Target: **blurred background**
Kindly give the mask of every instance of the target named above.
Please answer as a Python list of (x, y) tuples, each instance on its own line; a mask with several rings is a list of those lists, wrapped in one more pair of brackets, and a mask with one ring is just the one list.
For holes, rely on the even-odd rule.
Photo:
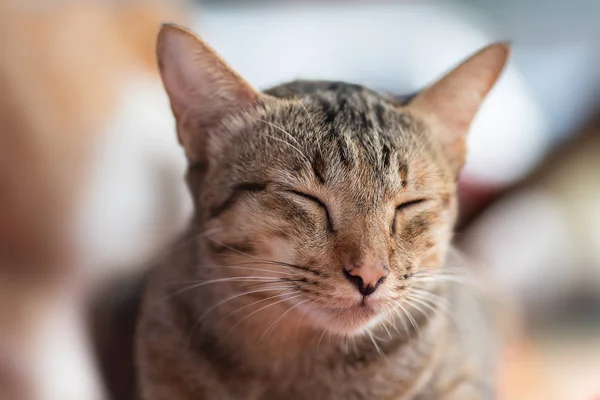
[(519, 310), (520, 331), (503, 364), (503, 399), (592, 399), (600, 394), (600, 125), (600, 2), (592, 0), (532, 0), (394, 1), (306, 0), (120, 1), (0, 0), (0, 400), (36, 399), (59, 400), (101, 399), (105, 394), (91, 356), (83, 304), (102, 282), (130, 274), (161, 253), (184, 227), (191, 208), (182, 178), (186, 165), (174, 133), (174, 123), (154, 65), (154, 40), (160, 22), (181, 22), (202, 35), (249, 82), (261, 89), (296, 78), (347, 80), (399, 95), (417, 91), (473, 52), (492, 41), (509, 41), (514, 49), (510, 65), (484, 105), (471, 129), (469, 160), (461, 179), (461, 214), (455, 244), (493, 279), (507, 301)]

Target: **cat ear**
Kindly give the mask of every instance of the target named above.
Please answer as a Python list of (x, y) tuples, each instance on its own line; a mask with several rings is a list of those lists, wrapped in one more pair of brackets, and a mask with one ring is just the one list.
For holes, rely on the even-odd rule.
[(211, 47), (187, 29), (171, 24), (162, 25), (157, 41), (157, 56), (162, 80), (169, 97), (172, 109), (177, 121), (179, 141), (184, 148), (188, 159), (192, 164), (205, 162), (209, 137), (222, 120), (230, 115), (255, 106), (259, 101), (259, 93), (255, 90), (222, 60)]
[(433, 117), (429, 119), (433, 124), (432, 129), (437, 134), (452, 165), (458, 172), (464, 163), (466, 156), (466, 135), (478, 109), (486, 96), (500, 75), (506, 63), (510, 50), (509, 45), (502, 43), (496, 43), (482, 49), (432, 85), (421, 92), (409, 103), (408, 107), (426, 118)]

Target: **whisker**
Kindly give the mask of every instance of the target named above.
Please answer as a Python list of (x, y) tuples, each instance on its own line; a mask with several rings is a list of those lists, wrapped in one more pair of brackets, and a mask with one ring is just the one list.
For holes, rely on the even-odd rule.
[(307, 116), (313, 127), (313, 129), (317, 130), (317, 127), (309, 112), (305, 106), (304, 105), (300, 98), (296, 97), (295, 99), (299, 105), (303, 108)]
[[(303, 320), (308, 311), (308, 308), (305, 308), (305, 309), (299, 321), (298, 321), (295, 333), (296, 350), (297, 349), (299, 348), (298, 343), (298, 339), (299, 327), (300, 327)], [(303, 304), (309, 301), (310, 300), (306, 300)]]
[(280, 283), (290, 283), (292, 287), (299, 289), (299, 283), (304, 283), (304, 279), (296, 279), (280, 278), (276, 280), (278, 281), (268, 282), (264, 282), (254, 283), (249, 285), (245, 285), (242, 289), (247, 289), (258, 286), (263, 285), (271, 284), (279, 282)]
[(425, 290), (413, 287), (409, 296), (415, 295), (417, 296), (421, 296), (421, 297), (430, 301), (436, 301), (442, 304), (447, 304), (447, 299), (435, 293), (430, 292)]
[(461, 279), (458, 277), (441, 276), (437, 276), (431, 275), (433, 276), (423, 276), (413, 277), (414, 282), (421, 282), (425, 283), (429, 282), (434, 283), (452, 283), (467, 286), (473, 289), (479, 290), (484, 289), (475, 282), (471, 280), (465, 279)]
[[(275, 302), (262, 307), (252, 312), (237, 322), (229, 329), (228, 333), (229, 333), (236, 327), (241, 323), (253, 315), (265, 309), (275, 305), (291, 299), (296, 298), (301, 296), (301, 294), (297, 294), (293, 296), (285, 298)], [(289, 295), (297, 293), (302, 293), (300, 292), (292, 292), (285, 295)], [(239, 309), (236, 312), (241, 310), (242, 309), (247, 307), (244, 307)], [(278, 295), (274, 297), (281, 297), (281, 295)], [(268, 299), (264, 299), (260, 301), (263, 301)], [(255, 304), (259, 302), (256, 302), (252, 304)]]
[[(268, 121), (261, 119), (257, 119), (261, 122), (265, 123), (283, 133), (292, 140), (299, 146), (302, 147), (296, 138), (288, 132), (282, 128)], [(271, 135), (266, 135), (271, 138), (282, 142), (288, 145), (297, 151), (303, 158), (307, 164), (312, 165), (306, 156), (300, 149), (289, 142)]]
[(406, 322), (403, 315), (401, 314), (399, 309), (396, 304), (396, 306), (394, 307), (392, 307), (392, 309), (396, 314), (401, 323), (406, 334), (406, 335), (410, 335), (410, 331)]
[(428, 318), (429, 315), (417, 304), (413, 303), (414, 302), (410, 301), (415, 299), (409, 299), (408, 296), (405, 300), (407, 304), (417, 310), (423, 317)]
[[(254, 290), (241, 293), (231, 296), (211, 307), (202, 314), (191, 328), (189, 336), (190, 343), (195, 329), (208, 314), (216, 309), (220, 306), (230, 301), (243, 296), (258, 293), (273, 291), (278, 290), (276, 291), (288, 290), (293, 287), (287, 286), (282, 286), (278, 287), (271, 288)], [(276, 295), (279, 296), (280, 294)]]
[(256, 276), (250, 276), (248, 277), (236, 277), (222, 278), (199, 282), (186, 287), (170, 294), (164, 299), (168, 299), (179, 295), (190, 290), (196, 289), (210, 284), (230, 282), (281, 282), (281, 278), (276, 278)]
[(316, 275), (319, 275), (319, 273), (306, 267), (279, 261), (267, 260), (239, 250), (218, 241), (209, 237), (205, 237), (209, 240), (217, 244), (234, 252), (242, 255), (246, 257), (260, 261), (263, 264), (267, 264), (276, 265), (284, 267), (294, 268), (310, 272)]
[(208, 314), (220, 306), (227, 302), (246, 295), (265, 292), (272, 291), (290, 289), (294, 288), (291, 286), (280, 286), (276, 287), (266, 288), (255, 290), (245, 292), (231, 296), (224, 300), (219, 302), (215, 305), (211, 307), (200, 316), (198, 323)]
[(262, 335), (259, 340), (259, 344), (262, 340), (275, 325), (286, 315), (295, 308), (305, 303), (307, 301), (303, 301), (292, 306), (274, 321), (265, 331)]
[(300, 142), (292, 135), (279, 126), (275, 124), (268, 121), (261, 119), (257, 119), (261, 122), (265, 123), (274, 128), (285, 134), (299, 146), (301, 146)]
[(327, 331), (326, 329), (323, 329), (323, 332), (319, 339), (317, 346), (317, 351), (320, 347), (320, 345), (322, 340), (324, 336)]
[(158, 262), (165, 259), (175, 252), (194, 242), (194, 241), (212, 234), (223, 230), (223, 228), (213, 228), (190, 236), (186, 238), (182, 238), (171, 246), (165, 250), (161, 252), (155, 257), (147, 262), (150, 265)]
[[(400, 333), (396, 324), (396, 319), (392, 317), (389, 322), (391, 323), (389, 324), (393, 324), (394, 331), (398, 334), (400, 334)], [(394, 308), (390, 305), (388, 304), (384, 304), (386, 311), (394, 311)]]
[[(436, 303), (435, 301), (414, 295), (408, 295), (407, 299), (415, 301), (433, 312), (434, 314), (441, 310), (443, 310), (447, 311), (447, 309), (444, 304), (440, 303)], [(436, 308), (436, 306), (438, 307), (440, 308)]]
[(380, 324), (387, 333), (389, 337), (390, 340), (393, 340), (393, 336), (391, 332), (388, 328), (387, 325), (389, 322), (390, 321), (384, 321)]
[(397, 307), (405, 314), (418, 336), (420, 336), (420, 331), (416, 322), (411, 314), (407, 311), (405, 307), (404, 308), (401, 304), (397, 304)]
[(368, 335), (370, 338), (376, 350), (380, 357), (383, 357), (381, 350), (377, 344), (373, 335), (371, 332), (372, 331), (367, 331)]
[[(247, 264), (249, 263), (240, 263), (242, 264), (229, 265), (225, 265), (210, 267), (211, 268), (219, 269), (222, 268), (227, 268), (244, 270), (255, 271), (274, 273), (285, 275), (293, 276), (297, 275), (292, 273), (287, 272), (272, 270), (249, 267), (245, 267), (241, 265)], [(256, 264), (260, 264), (258, 263), (253, 263)]]
[(266, 134), (264, 135), (272, 139), (283, 143), (289, 146), (293, 149), (300, 154), (304, 161), (309, 165), (311, 164), (310, 162), (304, 153), (294, 145), (287, 141), (277, 137), (270, 135)]

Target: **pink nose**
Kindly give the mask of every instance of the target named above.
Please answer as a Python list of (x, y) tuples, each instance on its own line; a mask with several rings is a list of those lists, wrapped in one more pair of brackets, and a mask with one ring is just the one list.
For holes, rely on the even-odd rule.
[(370, 262), (365, 264), (361, 263), (350, 264), (345, 266), (343, 272), (345, 277), (356, 286), (359, 291), (363, 296), (367, 296), (373, 293), (378, 287), (387, 277), (389, 274), (389, 268), (382, 263), (383, 262), (375, 263)]

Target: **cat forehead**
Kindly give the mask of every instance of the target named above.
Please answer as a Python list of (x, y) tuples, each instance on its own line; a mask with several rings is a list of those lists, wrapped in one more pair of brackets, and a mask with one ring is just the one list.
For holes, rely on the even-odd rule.
[[(401, 157), (425, 139), (421, 123), (399, 109), (400, 104), (392, 97), (358, 85), (339, 82), (317, 81), (296, 81), (268, 90), (266, 93), (272, 96), (290, 100), (286, 105), (267, 114), (268, 124), (257, 129), (271, 136), (278, 136), (282, 134), (316, 158), (319, 164), (338, 164), (345, 167), (355, 165), (366, 164), (379, 173), (389, 168), (391, 163), (409, 162)], [(292, 152), (289, 145), (287, 150)]]
[(225, 167), (221, 164), (218, 168), (230, 186), (234, 181), (269, 180), (276, 176), (278, 181), (301, 182), (316, 182), (346, 190), (349, 185), (356, 188), (356, 196), (360, 197), (358, 192), (367, 187), (371, 197), (381, 198), (403, 186), (415, 157), (415, 150), (426, 151), (420, 123), (401, 111), (395, 99), (358, 85), (336, 82), (310, 81), (296, 81), (265, 91), (268, 95), (286, 100), (273, 107), (264, 108), (259, 116), (254, 115), (238, 125), (245, 133), (238, 136), (226, 153), (227, 157), (220, 159), (231, 168)]
[(297, 114), (295, 119), (301, 120), (314, 118), (309, 111), (316, 113), (320, 124), (329, 125), (329, 128), (342, 127), (360, 131), (385, 128), (396, 122), (391, 112), (399, 105), (392, 96), (377, 92), (359, 85), (341, 82), (329, 81), (295, 81), (268, 90), (264, 92), (275, 97), (291, 100), (296, 100), (304, 110), (296, 109)]

